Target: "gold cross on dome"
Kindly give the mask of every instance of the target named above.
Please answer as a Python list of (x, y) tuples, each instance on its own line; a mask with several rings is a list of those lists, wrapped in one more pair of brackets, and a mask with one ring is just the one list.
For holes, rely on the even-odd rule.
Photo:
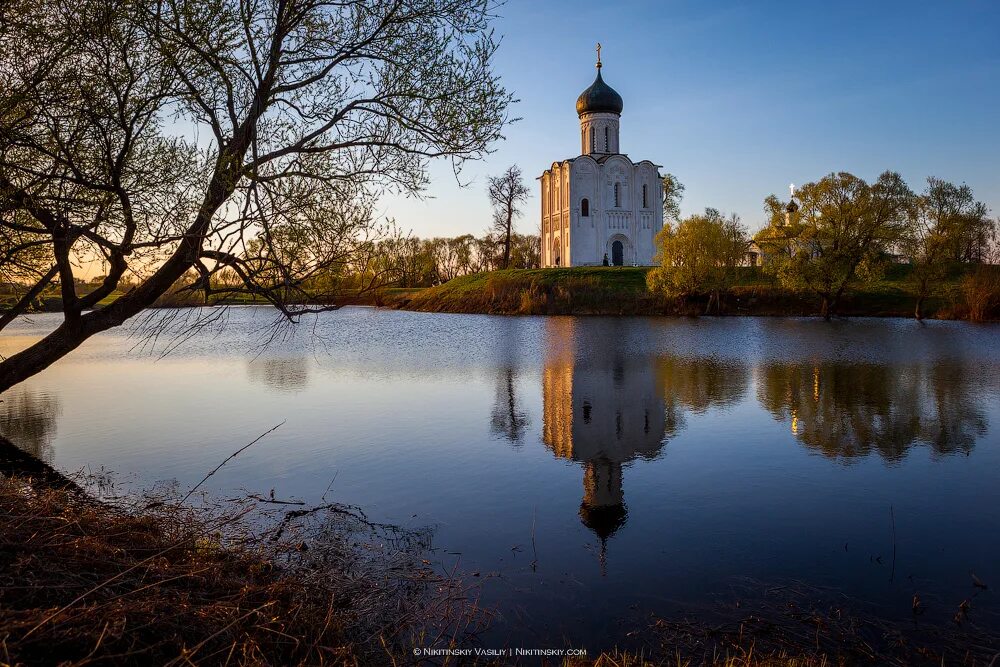
[(596, 46), (597, 56), (597, 67), (600, 68), (602, 67), (601, 58), (601, 53), (602, 45), (598, 42)]

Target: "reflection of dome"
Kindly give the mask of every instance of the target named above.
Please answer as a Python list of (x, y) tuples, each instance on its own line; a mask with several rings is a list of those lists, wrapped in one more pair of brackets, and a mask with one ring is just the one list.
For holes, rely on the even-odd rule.
[(604, 82), (599, 68), (597, 76), (593, 84), (581, 93), (576, 103), (576, 108), (578, 115), (601, 112), (621, 114), (623, 107), (622, 97), (612, 88)]
[(604, 541), (613, 536), (626, 523), (628, 514), (627, 508), (624, 503), (610, 506), (592, 506), (582, 501), (579, 512), (582, 523)]

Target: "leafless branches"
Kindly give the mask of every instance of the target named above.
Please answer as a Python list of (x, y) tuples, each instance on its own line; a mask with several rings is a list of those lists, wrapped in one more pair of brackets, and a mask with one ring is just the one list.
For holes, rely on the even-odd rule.
[(494, 232), (502, 238), (503, 248), (503, 257), (500, 268), (506, 269), (510, 266), (511, 240), (514, 222), (521, 214), (520, 208), (530, 195), (530, 191), (524, 182), (522, 173), (518, 165), (513, 165), (502, 175), (490, 178), (488, 190), (491, 204), (494, 210), (493, 227)]
[[(389, 224), (376, 222), (373, 203), (385, 191), (419, 192), (426, 184), (427, 160), (446, 156), (456, 165), (483, 156), (500, 137), (511, 99), (490, 68), (497, 43), (490, 29), (490, 4), (482, 0), (356, 0), (334, 3), (317, 0), (159, 0), (151, 4), (126, 0), (36, 0), (13, 8), (0, 34), (0, 279), (20, 284), (23, 295), (6, 319), (25, 311), (40, 293), (57, 287), (66, 321), (43, 341), (0, 364), (0, 391), (49, 365), (94, 333), (117, 326), (173, 290), (216, 296), (247, 296), (274, 305), (290, 321), (305, 312), (336, 308), (342, 276), (361, 267), (371, 289), (382, 277), (374, 267), (380, 239), (393, 235)], [(97, 287), (83, 294), (76, 289), (79, 274), (96, 265), (107, 270)], [(92, 310), (113, 296), (113, 304)]]

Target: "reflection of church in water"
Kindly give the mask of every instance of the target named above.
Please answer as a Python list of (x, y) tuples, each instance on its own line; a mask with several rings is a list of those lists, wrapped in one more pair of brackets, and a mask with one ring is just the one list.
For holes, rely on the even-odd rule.
[(580, 336), (584, 331), (574, 319), (550, 318), (546, 322), (547, 344), (543, 373), (543, 440), (556, 456), (582, 463), (584, 467), (583, 494), (580, 510), (581, 521), (602, 540), (602, 550), (608, 538), (624, 525), (628, 515), (623, 490), (623, 465), (637, 457), (652, 458), (659, 454), (668, 426), (664, 403), (662, 383), (658, 381), (655, 365), (647, 358), (626, 356), (622, 351), (622, 342), (614, 333), (589, 327), (584, 330), (599, 334), (584, 341)]

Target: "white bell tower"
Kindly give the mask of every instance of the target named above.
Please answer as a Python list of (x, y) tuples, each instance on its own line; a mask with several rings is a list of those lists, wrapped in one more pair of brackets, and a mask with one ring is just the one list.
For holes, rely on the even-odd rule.
[(622, 97), (604, 82), (601, 73), (602, 66), (601, 55), (602, 45), (597, 43), (597, 76), (593, 84), (579, 96), (576, 106), (581, 126), (581, 155), (607, 155), (620, 153), (619, 137), (620, 131), (620, 117), (623, 107)]

